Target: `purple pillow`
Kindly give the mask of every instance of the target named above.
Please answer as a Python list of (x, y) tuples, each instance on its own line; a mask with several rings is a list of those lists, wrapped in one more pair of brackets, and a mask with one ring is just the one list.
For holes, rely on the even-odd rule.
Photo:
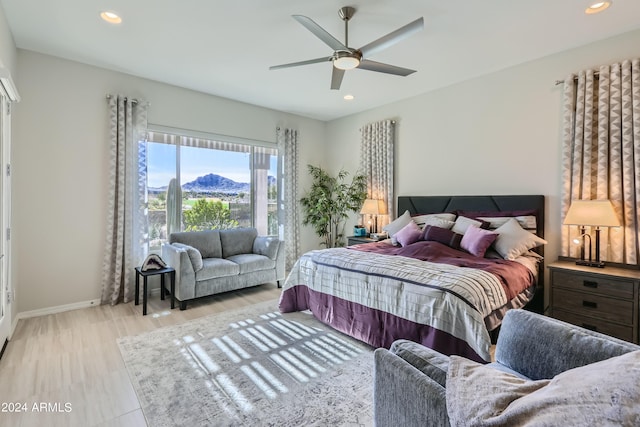
[(488, 248), (497, 238), (498, 234), (493, 232), (476, 227), (469, 227), (462, 238), (460, 244), (461, 248), (478, 257), (483, 257)]
[(421, 240), (430, 241), (435, 241), (441, 243), (454, 249), (460, 249), (460, 243), (463, 236), (448, 229), (430, 225), (426, 225), (421, 236)]
[(411, 244), (416, 242), (420, 239), (422, 232), (418, 226), (415, 222), (411, 221), (399, 231), (394, 235), (399, 244), (404, 247)]

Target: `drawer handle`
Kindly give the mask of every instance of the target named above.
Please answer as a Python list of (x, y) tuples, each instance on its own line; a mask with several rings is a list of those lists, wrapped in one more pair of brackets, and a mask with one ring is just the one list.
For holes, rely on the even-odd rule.
[(593, 325), (585, 323), (582, 323), (582, 327), (589, 330), (596, 331), (597, 333), (597, 327)]
[(583, 301), (582, 304), (585, 307), (597, 309), (597, 303), (588, 301)]
[(594, 281), (586, 280), (583, 281), (583, 286), (585, 287), (592, 288), (596, 288), (598, 287), (598, 283)]

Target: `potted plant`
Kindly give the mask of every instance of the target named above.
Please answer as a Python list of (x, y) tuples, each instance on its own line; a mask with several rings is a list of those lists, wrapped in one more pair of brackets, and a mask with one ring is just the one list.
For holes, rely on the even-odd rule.
[(341, 169), (336, 176), (331, 176), (319, 166), (308, 165), (308, 170), (313, 180), (311, 188), (305, 197), (300, 199), (303, 209), (303, 224), (313, 226), (317, 235), (322, 238), (322, 244), (328, 248), (344, 246), (344, 232), (345, 222), (351, 212), (359, 212), (366, 197), (366, 175), (356, 174), (349, 185), (345, 181), (349, 173)]

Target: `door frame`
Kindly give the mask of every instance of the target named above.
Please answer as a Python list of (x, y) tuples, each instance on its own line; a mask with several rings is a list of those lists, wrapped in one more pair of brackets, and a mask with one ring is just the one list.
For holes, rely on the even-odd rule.
[(10, 269), (11, 263), (10, 248), (11, 250), (10, 239), (11, 187), (10, 181), (11, 113), (12, 104), (3, 87), (0, 85), (0, 210), (0, 306), (0, 349), (0, 358), (4, 351), (5, 347), (13, 332), (12, 304), (14, 300), (14, 293), (11, 281)]

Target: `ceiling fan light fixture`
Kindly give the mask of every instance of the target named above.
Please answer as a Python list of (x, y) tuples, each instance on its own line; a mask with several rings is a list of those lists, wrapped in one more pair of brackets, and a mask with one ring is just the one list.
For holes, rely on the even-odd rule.
[(356, 68), (360, 63), (360, 59), (353, 57), (340, 57), (336, 59), (335, 59), (333, 63), (336, 68), (343, 70), (348, 70)]
[(355, 68), (359, 66), (362, 55), (357, 51), (338, 51), (334, 53), (333, 66), (341, 70), (350, 70)]
[(599, 13), (609, 8), (611, 5), (613, 1), (611, 0), (601, 1), (597, 0), (596, 0), (589, 1), (588, 7), (585, 10), (585, 14), (594, 14)]

